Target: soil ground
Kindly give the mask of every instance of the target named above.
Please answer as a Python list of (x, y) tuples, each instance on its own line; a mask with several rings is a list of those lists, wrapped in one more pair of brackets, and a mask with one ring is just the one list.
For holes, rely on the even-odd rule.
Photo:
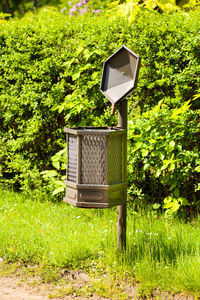
[(24, 284), (23, 283), (23, 286), (17, 278), (7, 277), (4, 277), (0, 278), (0, 300), (45, 300), (49, 298), (43, 294), (35, 289), (36, 288), (31, 288)]
[[(138, 296), (137, 290), (138, 286), (129, 282), (121, 281), (116, 282), (116, 280), (110, 284), (106, 275), (102, 275), (101, 278), (92, 278), (87, 274), (82, 271), (64, 270), (62, 271), (60, 280), (52, 281), (48, 283), (44, 283), (39, 276), (35, 276), (36, 272), (32, 272), (35, 275), (31, 275), (31, 271), (34, 270), (34, 266), (29, 267), (29, 272), (25, 269), (21, 268), (18, 264), (13, 267), (6, 264), (4, 265), (1, 260), (0, 267), (0, 300), (46, 300), (50, 299), (59, 300), (67, 300), (71, 299), (82, 300), (102, 300), (106, 299), (119, 300), (125, 300), (132, 299), (137, 300), (141, 299), (168, 300), (195, 300), (199, 298), (188, 295), (180, 294), (174, 295), (167, 293), (160, 293), (159, 291), (155, 291), (151, 297), (143, 298)], [(103, 290), (103, 284), (107, 288)], [(102, 289), (103, 291), (103, 296), (98, 296), (102, 294)]]
[[(111, 298), (107, 298), (96, 295), (91, 295), (86, 297), (82, 296), (72, 295), (57, 297), (52, 296), (47, 289), (47, 286), (42, 285), (34, 286), (30, 285), (30, 283), (22, 282), (22, 278), (10, 277), (0, 277), (0, 300), (46, 300), (50, 299), (59, 300), (67, 300), (71, 299), (82, 300), (92, 299), (94, 300), (113, 299)], [(170, 299), (179, 300), (192, 300), (196, 298), (189, 296), (180, 295), (172, 296), (168, 295), (164, 294), (166, 295), (161, 295), (153, 297), (148, 299), (166, 300)], [(143, 299), (137, 297), (135, 293), (136, 292), (134, 287), (131, 287), (129, 293), (129, 297), (123, 299)]]
[[(61, 297), (52, 297), (48, 291), (46, 290), (46, 286), (40, 285), (36, 287), (31, 286), (31, 285), (26, 283), (22, 283), (20, 279), (13, 277), (3, 277), (1, 278), (0, 279), (0, 300), (48, 300), (51, 298), (55, 300), (59, 300), (61, 299), (63, 300), (74, 299), (74, 298), (78, 300), (83, 299), (81, 300), (88, 299), (88, 298), (81, 296), (82, 297), (78, 296), (72, 295)], [(107, 299), (106, 298), (98, 296), (90, 296), (89, 299), (99, 300), (103, 299)]]

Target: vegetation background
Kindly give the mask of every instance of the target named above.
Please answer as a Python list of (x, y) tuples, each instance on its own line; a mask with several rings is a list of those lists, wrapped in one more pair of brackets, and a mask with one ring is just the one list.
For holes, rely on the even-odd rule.
[[(26, 14), (20, 18), (12, 18), (7, 21), (5, 15), (1, 17), (0, 30), (0, 102), (1, 106), (0, 119), (1, 128), (0, 155), (0, 180), (2, 185), (33, 194), (47, 196), (53, 199), (62, 198), (63, 186), (62, 182), (66, 167), (65, 137), (63, 131), (64, 126), (105, 125), (116, 125), (116, 117), (110, 117), (110, 105), (99, 91), (99, 87), (103, 61), (124, 43), (142, 58), (138, 87), (129, 99), (129, 159), (128, 164), (129, 178), (129, 206), (137, 205), (142, 206), (149, 204), (176, 212), (183, 206), (187, 206), (190, 211), (196, 210), (199, 206), (200, 185), (199, 181), (200, 163), (199, 148), (200, 144), (199, 133), (199, 126), (200, 52), (200, 21), (198, 8), (189, 10), (172, 9), (162, 13), (142, 5), (133, 22), (129, 22), (129, 17), (133, 11), (126, 10), (131, 1), (123, 4), (112, 5), (111, 10), (102, 11), (97, 9), (103, 3), (105, 8), (108, 1), (94, 2), (87, 1), (81, 5), (77, 2), (64, 5), (60, 1), (58, 7), (46, 7)], [(18, 12), (29, 2), (11, 1), (9, 5)], [(31, 4), (36, 8), (47, 3), (37, 1)], [(118, 15), (115, 10), (124, 8), (124, 14)], [(5, 10), (8, 5), (8, 0), (1, 4)], [(87, 12), (82, 10), (87, 7)]]
[[(56, 7), (60, 9), (64, 9), (62, 8), (68, 9), (74, 4), (78, 3), (80, 1), (76, 0), (74, 1), (58, 0), (2, 0), (0, 4), (0, 12), (7, 13), (11, 14), (15, 16), (22, 16), (27, 12), (31, 11), (35, 11), (39, 9), (48, 5), (48, 6), (52, 6)], [(99, 0), (93, 1), (95, 0), (85, 1), (83, 0), (82, 3), (84, 3), (88, 5), (94, 9), (99, 9), (106, 8), (108, 4), (112, 2), (112, 0), (105, 0), (101, 1)]]
[[(197, 1), (177, 3), (173, 1), (114, 1), (55, 1), (31, 1), (3, 0), (0, 4), (0, 184), (0, 256), (7, 262), (19, 262), (30, 267), (30, 273), (39, 273), (43, 281), (52, 281), (62, 277), (63, 269), (82, 268), (92, 276), (110, 274), (110, 279), (95, 281), (83, 291), (69, 287), (61, 293), (82, 295), (96, 291), (100, 295), (127, 299), (120, 290), (121, 286), (116, 284), (116, 279), (130, 280), (134, 285), (140, 281), (139, 294), (144, 297), (154, 295), (154, 290), (177, 292), (186, 291), (198, 297), (200, 288), (199, 277), (200, 250), (199, 245), (199, 217), (200, 185), (200, 107), (200, 11)], [(129, 98), (128, 127), (128, 208), (127, 247), (126, 253), (117, 253), (116, 248), (116, 208), (105, 210), (78, 210), (61, 202), (65, 188), (63, 184), (66, 171), (66, 144), (63, 130), (65, 126), (112, 126), (117, 124), (117, 117), (110, 114), (110, 104), (99, 91), (103, 61), (124, 44), (141, 56), (142, 60), (137, 89)], [(1, 190), (12, 189), (15, 193)], [(34, 264), (35, 272), (29, 265)]]

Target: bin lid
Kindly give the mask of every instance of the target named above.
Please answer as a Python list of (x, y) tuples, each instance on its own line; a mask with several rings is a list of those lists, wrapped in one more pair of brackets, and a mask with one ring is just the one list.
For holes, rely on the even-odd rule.
[(115, 105), (119, 101), (125, 99), (134, 89), (136, 87), (139, 69), (140, 61), (140, 57), (133, 52), (125, 46), (122, 46), (104, 62), (101, 83), (100, 90), (104, 95), (111, 103)]

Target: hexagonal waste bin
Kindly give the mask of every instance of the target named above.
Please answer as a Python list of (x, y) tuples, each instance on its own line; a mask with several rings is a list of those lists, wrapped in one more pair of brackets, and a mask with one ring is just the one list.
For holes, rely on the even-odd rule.
[(75, 206), (89, 208), (106, 208), (118, 205), (123, 204), (125, 200), (124, 198), (126, 186), (124, 170), (125, 172), (125, 164), (124, 157), (126, 141), (126, 131), (120, 128), (94, 127), (79, 127), (75, 128), (64, 128), (67, 135), (67, 180), (65, 181), (66, 187), (66, 195), (63, 201)]

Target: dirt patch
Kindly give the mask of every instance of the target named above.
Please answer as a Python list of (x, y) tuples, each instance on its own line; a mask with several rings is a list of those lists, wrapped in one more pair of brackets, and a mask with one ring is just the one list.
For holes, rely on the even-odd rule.
[(21, 283), (19, 279), (10, 277), (4, 277), (0, 278), (0, 300), (44, 300), (49, 299), (47, 295), (46, 297), (42, 292), (41, 290), (40, 292), (35, 288), (31, 288), (27, 285), (23, 283), (24, 284)]
[(15, 265), (12, 271), (10, 266), (8, 271), (11, 273), (5, 275), (5, 269), (4, 273), (0, 274), (0, 300), (48, 300), (46, 299), (65, 300), (74, 299), (81, 300), (85, 300), (89, 299), (94, 300), (101, 300), (108, 299), (121, 300), (132, 299), (137, 300), (141, 299), (168, 300), (193, 300), (198, 298), (184, 294), (172, 295), (168, 293), (159, 293), (159, 291), (154, 291), (152, 295), (146, 298), (143, 298), (137, 294), (139, 285), (128, 282), (109, 278), (105, 273), (100, 277), (90, 276), (82, 271), (66, 270), (62, 270), (59, 274), (60, 277), (56, 280), (48, 283), (41, 280), (41, 277), (37, 276), (35, 271), (35, 267), (33, 265), (27, 272), (27, 268), (23, 269), (19, 265)]
[[(89, 298), (87, 297), (74, 295), (64, 295), (60, 297), (53, 296), (52, 292), (53, 293), (57, 293), (58, 291), (55, 287), (48, 285), (40, 285), (40, 284), (36, 287), (30, 285), (30, 283), (25, 283), (21, 281), (22, 280), (14, 277), (3, 277), (1, 278), (0, 279), (0, 300), (47, 300), (51, 299), (58, 300), (62, 299), (66, 300), (75, 298), (79, 300), (81, 300), (79, 299), (85, 300)], [(96, 295), (92, 296), (92, 295), (88, 297), (92, 299), (97, 300), (106, 299), (106, 298), (99, 296)], [(82, 274), (81, 276), (85, 277), (86, 276)], [(58, 286), (58, 288), (61, 287), (62, 286)]]
[[(58, 297), (56, 297), (56, 293), (61, 293), (62, 288), (64, 293), (68, 291), (62, 286), (64, 285), (60, 285), (55, 288), (55, 286), (47, 284), (39, 284), (36, 286), (31, 285), (30, 282), (23, 282), (22, 278), (12, 277), (2, 277), (0, 280), (0, 300), (47, 300), (51, 299), (58, 300), (67, 300), (71, 299), (84, 300), (91, 299), (95, 300), (112, 299), (136, 299), (144, 299), (141, 297), (137, 297), (136, 288), (135, 286), (124, 286), (127, 293), (118, 297), (119, 296), (115, 295), (109, 297), (105, 297), (92, 294), (89, 294), (78, 296), (75, 291), (71, 290), (72, 294), (68, 295), (61, 295)], [(192, 296), (187, 296), (179, 294), (174, 296), (167, 294), (162, 294), (153, 296), (146, 299), (169, 300), (193, 300), (196, 299)], [(76, 275), (73, 275), (74, 279), (70, 278), (71, 280), (75, 280), (74, 284), (80, 287), (80, 289), (83, 288), (83, 284), (90, 281), (89, 276), (84, 273), (78, 273), (77, 271)], [(72, 276), (68, 274), (68, 278)], [(69, 284), (67, 280), (66, 286)]]
[(29, 278), (21, 276), (12, 276), (0, 277), (0, 300), (46, 300), (50, 299), (59, 300), (67, 300), (71, 299), (84, 300), (90, 299), (97, 300), (109, 299), (104, 297), (93, 294), (95, 293), (90, 292), (88, 288), (90, 284), (90, 277), (86, 273), (80, 272), (68, 272), (68, 274), (63, 277), (62, 281), (57, 284), (53, 283), (42, 283), (38, 277), (38, 283), (36, 277), (29, 277)]

